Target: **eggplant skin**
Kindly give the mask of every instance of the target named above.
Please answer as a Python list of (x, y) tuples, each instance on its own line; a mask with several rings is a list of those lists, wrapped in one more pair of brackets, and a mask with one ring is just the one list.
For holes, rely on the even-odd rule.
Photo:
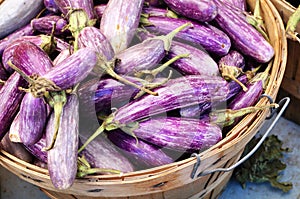
[[(78, 111), (79, 103), (77, 95), (71, 94), (73, 95), (69, 95), (66, 103), (63, 108), (63, 112), (61, 116), (60, 121), (57, 138), (54, 147), (50, 150), (49, 150), (47, 155), (48, 169), (51, 181), (54, 186), (58, 189), (64, 190), (72, 186), (76, 177), (77, 169), (77, 154), (79, 139), (79, 131), (78, 127), (79, 119), (79, 113)], [(52, 113), (48, 122), (46, 129), (46, 143), (48, 147), (52, 141), (54, 130), (54, 113)]]
[(154, 145), (150, 143), (145, 142), (142, 140), (138, 140), (138, 141), (133, 137), (127, 134), (121, 130), (120, 129), (116, 129), (107, 133), (107, 136), (109, 140), (117, 146), (118, 146), (121, 151), (126, 155), (134, 162), (138, 165), (150, 168), (167, 164), (174, 162), (174, 160), (161, 150), (160, 147)]
[(184, 0), (186, 1), (180, 0), (164, 0), (164, 1), (167, 5), (169, 7), (174, 11), (179, 14), (183, 16), (197, 20), (203, 22), (207, 22), (211, 21), (216, 17), (218, 10), (216, 5), (213, 1), (209, 0)]
[(161, 147), (183, 152), (188, 151), (193, 152), (206, 149), (214, 145), (222, 139), (222, 131), (220, 127), (216, 125), (196, 119), (175, 117), (153, 117), (147, 120), (140, 121), (137, 128), (132, 131), (138, 138)]
[(0, 99), (1, 97), (0, 106), (0, 141), (8, 131), (11, 124), (14, 119), (14, 118), (17, 113), (20, 104), (22, 100), (25, 93), (18, 88), (20, 87), (24, 87), (28, 84), (27, 83), (17, 72), (14, 72), (8, 79), (3, 86), (0, 91)]
[[(99, 136), (91, 142), (85, 148), (85, 149), (79, 154), (84, 156), (85, 158), (93, 168), (100, 168), (113, 169), (121, 171), (124, 173), (134, 171), (135, 169), (132, 163), (118, 150), (117, 151), (117, 147), (112, 144), (106, 137), (102, 136)], [(80, 137), (80, 141), (84, 143), (87, 139), (81, 135)]]
[(232, 8), (218, 0), (214, 0), (218, 7), (218, 13), (214, 20), (220, 28), (222, 30), (231, 38), (234, 47), (242, 53), (247, 56), (252, 58), (260, 63), (266, 63), (270, 61), (273, 57), (275, 53), (274, 49), (270, 43), (266, 40), (260, 32), (259, 32), (241, 16), (243, 14), (234, 11)]
[(129, 47), (130, 44), (139, 25), (140, 16), (143, 8), (144, 0), (130, 0), (132, 1), (124, 0), (110, 0), (107, 5), (102, 16), (100, 23), (100, 30), (106, 37), (110, 42), (116, 54), (125, 49)]

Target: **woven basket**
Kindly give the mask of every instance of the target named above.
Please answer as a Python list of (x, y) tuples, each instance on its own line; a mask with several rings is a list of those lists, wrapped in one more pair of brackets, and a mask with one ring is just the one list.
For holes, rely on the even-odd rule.
[[(300, 124), (300, 105), (299, 107), (300, 99), (300, 58), (299, 60), (300, 45), (298, 42), (288, 39), (288, 53), (286, 69), (278, 97), (290, 96), (291, 102), (284, 114), (284, 117), (299, 124)], [(290, 4), (286, 1), (282, 0), (271, 0), (272, 2), (279, 12), (282, 18), (285, 25), (286, 25), (289, 18), (295, 11), (296, 8)], [(300, 23), (299, 23), (296, 30), (300, 34)]]
[[(217, 198), (226, 185), (233, 172), (218, 172), (198, 177), (197, 174), (218, 168), (227, 168), (238, 161), (246, 145), (256, 134), (263, 124), (270, 111), (266, 110), (248, 115), (232, 129), (224, 139), (214, 146), (199, 154), (200, 164), (196, 171), (194, 179), (190, 177), (196, 163), (198, 162), (196, 157), (192, 157), (178, 162), (150, 169), (127, 173), (121, 175), (105, 175), (91, 176), (81, 179), (76, 179), (75, 183), (70, 189), (61, 191), (54, 188), (52, 184), (47, 170), (25, 162), (20, 160), (4, 151), (0, 151), (0, 164), (22, 179), (39, 187), (52, 198), (79, 198), (83, 199), (92, 197), (99, 198), (117, 198), (121, 199), (144, 198), (168, 198), (172, 199), (195, 198)], [(270, 95), (273, 99), (276, 99), (282, 80), (285, 71), (287, 55), (287, 44), (282, 20), (276, 9), (270, 1), (266, 0), (261, 0), (262, 13), (270, 39), (270, 41), (275, 50), (275, 56), (272, 64), (271, 77), (266, 89), (266, 94)], [(262, 98), (256, 105), (264, 105), (268, 103), (267, 98)], [(256, 0), (248, 0), (249, 7), (253, 9)]]

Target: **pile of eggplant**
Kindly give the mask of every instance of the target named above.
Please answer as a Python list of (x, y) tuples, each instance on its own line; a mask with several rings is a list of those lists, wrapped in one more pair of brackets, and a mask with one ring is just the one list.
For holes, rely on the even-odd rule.
[(27, 24), (0, 39), (1, 62), (0, 69), (0, 132), (1, 148), (36, 164), (47, 168), (53, 185), (58, 189), (66, 189), (72, 186), (76, 178), (97, 174), (118, 174), (150, 168), (178, 161), (205, 150), (219, 142), (234, 125), (247, 114), (278, 105), (272, 104), (262, 107), (255, 106), (268, 82), (274, 51), (264, 30), (263, 22), (257, 13), (248, 12), (245, 0), (188, 0), (184, 1), (174, 0), (157, 1), (153, 0), (112, 0), (106, 1), (94, 0), (44, 0), (44, 10), (36, 16)]

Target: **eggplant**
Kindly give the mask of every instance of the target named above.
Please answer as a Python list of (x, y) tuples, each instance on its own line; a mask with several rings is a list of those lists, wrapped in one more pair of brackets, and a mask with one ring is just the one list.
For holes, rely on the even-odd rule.
[(126, 49), (121, 52), (116, 54), (117, 62), (114, 67), (114, 69), (118, 74), (129, 75), (145, 70), (149, 70), (155, 68), (159, 63), (165, 56), (169, 50), (171, 46), (172, 40), (175, 36), (177, 34), (184, 29), (190, 25), (190, 23), (186, 23), (181, 26), (176, 28), (166, 35), (149, 38), (140, 43), (134, 45)]
[(181, 31), (177, 33), (174, 39), (179, 40), (182, 42), (190, 43), (204, 49), (205, 50), (212, 55), (218, 56), (222, 56), (226, 55), (229, 51), (231, 46), (231, 42), (229, 37), (222, 31), (214, 26), (206, 23), (197, 22), (181, 18), (179, 19), (167, 17), (150, 16), (146, 17), (141, 17), (141, 23), (150, 33), (157, 34), (166, 34), (178, 27), (184, 24), (188, 23), (192, 23), (191, 27)]
[(56, 65), (58, 64), (70, 56), (72, 52), (71, 53), (70, 49), (64, 49), (66, 50), (62, 50), (55, 58), (52, 63), (54, 64), (52, 65)]
[(221, 29), (231, 38), (233, 45), (237, 50), (245, 55), (250, 57), (254, 59), (260, 63), (266, 63), (270, 61), (274, 56), (275, 52), (271, 44), (266, 40), (262, 34), (258, 31), (241, 16), (231, 9), (231, 7), (223, 3), (218, 0), (214, 0), (219, 9), (218, 8), (218, 13), (214, 20)]
[(30, 24), (24, 26), (19, 29), (15, 30), (15, 31), (4, 38), (0, 40), (0, 54), (2, 57), (3, 52), (8, 45), (14, 41), (14, 40), (24, 36), (34, 35), (34, 31)]
[[(58, 129), (58, 133), (56, 139), (55, 145), (52, 149), (47, 151), (47, 157), (48, 169), (51, 181), (55, 188), (62, 190), (66, 189), (72, 186), (76, 177), (77, 169), (77, 160), (78, 152), (77, 154), (79, 139), (79, 133), (78, 128), (79, 118), (78, 109), (79, 103), (77, 95), (72, 94), (68, 96), (67, 102), (63, 108), (62, 114), (60, 117), (60, 121)], [(54, 114), (51, 114), (46, 129), (46, 143), (48, 147), (52, 141), (55, 125)]]
[(43, 0), (21, 0), (17, 1), (13, 0), (6, 0), (1, 3), (0, 8), (0, 19), (1, 17), (0, 26), (1, 31), (0, 34), (0, 39), (2, 39), (11, 33), (17, 30), (22, 27), (26, 26), (36, 15), (42, 11), (43, 7)]
[(153, 6), (148, 7), (144, 6), (142, 10), (142, 14), (144, 15), (155, 16), (160, 16), (165, 17), (178, 18), (178, 15), (176, 13), (169, 9), (160, 8), (156, 7), (151, 7)]
[(46, 9), (54, 13), (58, 13), (60, 12), (58, 7), (55, 2), (55, 0), (44, 0), (43, 3), (44, 1), (44, 5)]
[[(226, 108), (228, 104), (227, 103), (231, 100), (232, 100), (234, 96), (235, 96), (241, 92), (242, 88), (239, 83), (238, 83), (235, 81), (231, 81), (227, 83), (227, 86), (229, 90), (229, 92), (225, 98), (215, 103), (211, 103), (209, 102), (192, 106), (188, 107), (181, 108), (180, 110), (180, 114), (182, 117), (195, 118), (199, 118), (206, 113), (210, 111), (212, 110), (210, 109), (222, 108)], [(238, 79), (243, 85), (247, 83), (249, 79), (248, 79), (247, 75), (243, 75), (238, 78)]]
[(211, 21), (216, 17), (218, 10), (216, 5), (213, 1), (209, 0), (200, 0), (202, 1), (194, 0), (184, 0), (186, 1), (178, 0), (164, 0), (164, 1), (170, 9), (182, 16), (196, 20), (203, 22), (207, 22)]
[(27, 145), (31, 145), (34, 144), (40, 140), (43, 134), (44, 130), (46, 126), (47, 118), (47, 110), (46, 105), (44, 101), (44, 99), (35, 97), (30, 93), (26, 93), (20, 105), (19, 116), (19, 122), (20, 138), (21, 142)]
[(9, 135), (8, 133), (7, 133), (0, 142), (0, 149), (2, 149), (16, 157), (26, 162), (31, 163), (33, 159), (33, 158), (32, 154), (29, 153), (21, 143), (15, 143), (10, 140)]
[(94, 11), (96, 16), (98, 20), (101, 20), (102, 16), (107, 5), (105, 4), (98, 4), (100, 5), (95, 5), (94, 7)]
[(4, 81), (8, 79), (9, 76), (2, 64), (1, 62), (0, 65), (0, 90), (3, 85)]
[(246, 0), (220, 0), (224, 3), (229, 4), (235, 8), (235, 9), (239, 9), (243, 11), (246, 11), (247, 9), (247, 4)]
[[(145, 120), (139, 121), (137, 125), (134, 129), (127, 132), (127, 128), (121, 128), (129, 134), (132, 133), (138, 138), (161, 147), (177, 151), (186, 152), (197, 152), (208, 148), (214, 145), (222, 139), (222, 129), (217, 125), (206, 122), (204, 122), (199, 119), (173, 117), (167, 116), (169, 117), (152, 117)], [(110, 134), (111, 132), (107, 133)]]
[(165, 4), (163, 0), (145, 0), (145, 4), (147, 4), (149, 6), (156, 7), (160, 7), (165, 6)]
[[(38, 18), (32, 19), (31, 21), (31, 25), (34, 30), (44, 34), (50, 34), (52, 33), (57, 36), (64, 35), (68, 35), (69, 33), (69, 31), (67, 31), (66, 27), (68, 23), (67, 20), (60, 16), (56, 15), (48, 15)], [(53, 32), (53, 30), (55, 24), (55, 28)]]
[(123, 132), (119, 129), (115, 129), (117, 130), (110, 131), (107, 135), (108, 139), (114, 144), (119, 147), (120, 150), (134, 162), (144, 168), (150, 168), (167, 164), (174, 162), (174, 160), (161, 150), (160, 147), (154, 145), (149, 143), (142, 140), (137, 140), (133, 137)]
[(18, 73), (14, 72), (8, 79), (3, 86), (0, 91), (0, 99), (1, 97), (0, 106), (0, 119), (1, 123), (0, 128), (0, 141), (8, 131), (12, 122), (14, 118), (17, 113), (19, 106), (25, 93), (18, 88), (21, 87), (26, 87), (27, 83)]
[(136, 122), (142, 119), (161, 114), (165, 114), (169, 111), (202, 103), (219, 101), (225, 98), (229, 91), (226, 82), (223, 78), (216, 76), (209, 77), (196, 75), (192, 75), (188, 76), (184, 76), (169, 80), (168, 82), (154, 89), (154, 91), (158, 93), (158, 96), (149, 95), (145, 95), (132, 101), (118, 109), (105, 119), (103, 123), (89, 139), (81, 148), (82, 150), (87, 145), (89, 141), (93, 139), (105, 129), (107, 130), (111, 130), (126, 126), (131, 126), (134, 128)]
[(79, 49), (82, 48), (89, 47), (93, 49), (101, 55), (104, 60), (109, 61), (115, 56), (114, 51), (110, 43), (106, 37), (101, 33), (100, 29), (99, 29), (95, 27), (84, 27), (80, 32), (78, 36), (78, 45)]
[(34, 143), (36, 144), (29, 145), (23, 144), (27, 151), (29, 151), (34, 157), (42, 162), (47, 164), (47, 162), (48, 152), (43, 150), (46, 146), (46, 136), (44, 133), (42, 137), (38, 142)]
[[(90, 145), (85, 148), (79, 155), (84, 157), (88, 162), (91, 166), (92, 168), (109, 169), (118, 170), (124, 173), (131, 172), (135, 170), (134, 166), (129, 160), (129, 159), (124, 156), (105, 136), (100, 136), (93, 140), (90, 144)], [(84, 143), (87, 139), (81, 133), (80, 136), (80, 141)]]
[(54, 44), (52, 40), (51, 42), (51, 37), (46, 35), (40, 35), (36, 36), (24, 36), (15, 40), (7, 46), (8, 47), (4, 50), (2, 58), (2, 62), (4, 67), (10, 75), (14, 71), (8, 64), (8, 62), (12, 57), (16, 47), (18, 46), (20, 42), (29, 42), (33, 43), (43, 49), (45, 52), (49, 53), (55, 50), (59, 52), (66, 49), (72, 49), (70, 45), (64, 41), (58, 38), (54, 38)]
[(124, 0), (110, 0), (107, 5), (100, 22), (100, 30), (110, 42), (113, 48), (115, 53), (118, 53), (123, 50), (129, 47), (132, 40), (134, 36), (135, 32), (139, 25), (139, 21), (143, 6), (145, 0), (134, 0), (130, 1)]

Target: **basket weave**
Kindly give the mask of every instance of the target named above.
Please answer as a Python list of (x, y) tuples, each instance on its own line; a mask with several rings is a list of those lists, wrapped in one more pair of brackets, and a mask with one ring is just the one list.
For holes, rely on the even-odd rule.
[[(52, 198), (79, 198), (83, 199), (92, 197), (99, 198), (117, 198), (121, 199), (146, 198), (168, 198), (172, 199), (195, 198), (217, 198), (226, 185), (233, 172), (218, 172), (203, 176), (197, 177), (200, 172), (206, 171), (218, 168), (227, 168), (237, 162), (248, 142), (252, 139), (263, 124), (269, 112), (266, 110), (248, 115), (231, 130), (226, 137), (214, 146), (199, 154), (201, 163), (196, 172), (196, 178), (190, 177), (197, 159), (193, 157), (177, 162), (170, 164), (145, 170), (127, 173), (121, 175), (105, 175), (91, 176), (81, 179), (76, 179), (75, 183), (70, 189), (61, 191), (54, 188), (52, 184), (47, 170), (25, 162), (11, 155), (4, 151), (0, 151), (0, 164), (22, 179), (39, 187), (48, 195)], [(274, 99), (276, 99), (283, 77), (285, 70), (287, 58), (287, 43), (284, 31), (284, 26), (281, 17), (271, 2), (267, 0), (261, 0), (262, 13), (270, 39), (270, 41), (275, 50), (275, 56), (272, 64), (271, 77), (266, 89), (266, 94), (268, 94)], [(268, 103), (267, 98), (262, 98), (256, 105), (264, 105)], [(256, 0), (248, 0), (249, 5), (252, 11)]]
[[(300, 124), (300, 105), (299, 107), (300, 99), (300, 58), (299, 60), (300, 45), (298, 42), (288, 39), (288, 53), (286, 69), (278, 97), (282, 97), (287, 96), (291, 98), (291, 102), (289, 106), (284, 113), (284, 117), (299, 124)], [(285, 25), (286, 25), (289, 18), (295, 11), (296, 8), (290, 4), (286, 1), (282, 0), (271, 0), (272, 2), (279, 12), (282, 18)], [(299, 23), (296, 30), (300, 34), (300, 23)]]

